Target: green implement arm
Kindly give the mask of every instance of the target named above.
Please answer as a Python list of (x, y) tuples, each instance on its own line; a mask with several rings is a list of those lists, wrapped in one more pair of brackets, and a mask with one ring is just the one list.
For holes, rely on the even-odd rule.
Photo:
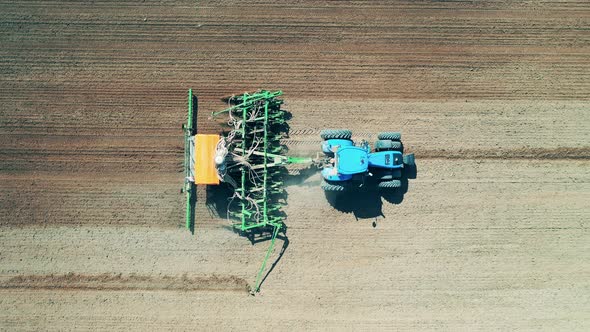
[(194, 215), (194, 207), (193, 203), (195, 187), (193, 180), (192, 182), (193, 177), (190, 159), (191, 138), (194, 134), (195, 131), (194, 124), (193, 96), (192, 89), (188, 89), (188, 117), (186, 125), (183, 126), (184, 132), (185, 147), (184, 152), (185, 185), (183, 190), (186, 192), (186, 209), (185, 224), (187, 229), (191, 231), (192, 222), (192, 218)]

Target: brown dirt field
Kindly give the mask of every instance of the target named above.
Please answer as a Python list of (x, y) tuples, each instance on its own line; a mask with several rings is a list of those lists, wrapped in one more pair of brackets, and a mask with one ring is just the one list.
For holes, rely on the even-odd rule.
[[(590, 5), (583, 1), (289, 1), (30, 1), (0, 1), (0, 312), (0, 330), (483, 330), (590, 330), (590, 171)], [(287, 212), (288, 244), (280, 239), (272, 260), (287, 246), (257, 296), (248, 295), (245, 284), (252, 284), (268, 243), (254, 244), (224, 228), (228, 222), (200, 203), (197, 211), (195, 236), (183, 229), (184, 198), (181, 194), (183, 143), (180, 127), (186, 116), (186, 91), (190, 86), (199, 97), (199, 131), (218, 132), (218, 124), (209, 119), (209, 112), (223, 108), (222, 97), (259, 88), (283, 89), (292, 120), (290, 136), (285, 142), (293, 155), (314, 155), (318, 148), (320, 130), (327, 127), (348, 127), (356, 138), (372, 139), (382, 130), (402, 130), (406, 149), (417, 154), (417, 177), (409, 180), (403, 196), (366, 195), (355, 200), (332, 200), (319, 189), (319, 174), (290, 180)], [(205, 191), (199, 191), (198, 201), (205, 202)]]

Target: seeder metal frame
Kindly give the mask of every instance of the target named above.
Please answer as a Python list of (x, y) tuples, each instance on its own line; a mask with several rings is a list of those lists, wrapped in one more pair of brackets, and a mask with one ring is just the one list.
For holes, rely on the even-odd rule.
[[(239, 200), (239, 212), (227, 211), (234, 217), (239, 218), (240, 223), (232, 225), (237, 229), (242, 232), (272, 228), (272, 235), (270, 244), (260, 269), (257, 275), (254, 291), (259, 292), (261, 279), (269, 257), (274, 248), (277, 235), (285, 226), (282, 217), (272, 212), (278, 212), (281, 203), (269, 199), (271, 195), (277, 195), (283, 193), (282, 182), (278, 179), (271, 183), (272, 174), (270, 167), (284, 165), (286, 162), (282, 156), (269, 153), (271, 146), (269, 134), (271, 121), (284, 122), (280, 108), (283, 101), (276, 98), (282, 95), (282, 91), (269, 92), (264, 90), (253, 94), (245, 93), (240, 96), (232, 98), (237, 104), (222, 111), (211, 113), (214, 117), (224, 113), (229, 113), (230, 118), (240, 118), (234, 128), (240, 136), (234, 149), (247, 164), (241, 164), (239, 173), (240, 177), (239, 187), (235, 189)], [(262, 139), (257, 141), (257, 134), (262, 132)], [(273, 163), (269, 162), (269, 158), (273, 158)], [(256, 179), (260, 180), (260, 176), (262, 176), (261, 182), (257, 182)], [(275, 137), (276, 141), (281, 137)], [(257, 163), (253, 164), (255, 158)]]
[(192, 89), (188, 89), (188, 116), (186, 125), (183, 125), (184, 137), (185, 144), (184, 155), (185, 184), (183, 190), (186, 194), (185, 226), (189, 230), (191, 230), (194, 213), (194, 201), (195, 189), (193, 169), (191, 164), (191, 149), (194, 149), (194, 141), (192, 138), (196, 130), (196, 124), (194, 123), (193, 100), (194, 99)]
[[(258, 292), (266, 264), (274, 248), (276, 239), (281, 230), (286, 230), (283, 213), (280, 208), (287, 203), (281, 201), (284, 193), (282, 178), (284, 171), (279, 168), (290, 163), (312, 163), (312, 158), (284, 157), (280, 141), (286, 130), (286, 112), (280, 109), (283, 101), (277, 98), (282, 95), (282, 91), (273, 91), (261, 90), (251, 94), (246, 93), (228, 98), (231, 106), (221, 111), (212, 113), (212, 118), (227, 113), (231, 131), (220, 139), (220, 143), (225, 152), (224, 159), (228, 161), (219, 172), (219, 178), (223, 181), (229, 177), (234, 185), (234, 196), (230, 199), (239, 203), (228, 207), (228, 216), (235, 220), (231, 226), (242, 234), (269, 232), (271, 236), (270, 244), (257, 276), (253, 291)], [(190, 230), (194, 207), (192, 203), (194, 192), (193, 174), (191, 174), (190, 159), (191, 137), (195, 131), (193, 127), (193, 99), (192, 90), (189, 90), (188, 113), (188, 122), (185, 128), (185, 163), (187, 200), (186, 219), (186, 227)]]

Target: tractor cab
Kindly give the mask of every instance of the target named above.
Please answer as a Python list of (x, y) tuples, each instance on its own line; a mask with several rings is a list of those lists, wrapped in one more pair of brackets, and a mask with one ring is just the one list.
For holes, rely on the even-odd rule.
[(338, 160), (337, 165), (337, 169), (338, 173), (351, 175), (354, 174), (363, 173), (368, 170), (369, 162), (369, 155), (366, 149), (360, 147), (352, 146), (348, 146), (337, 150), (335, 154), (336, 159)]
[(359, 174), (367, 172), (369, 164), (368, 151), (369, 151), (366, 146), (357, 147), (353, 145), (352, 141), (348, 140), (333, 139), (325, 142), (322, 148), (325, 151), (329, 151), (334, 157), (329, 159), (330, 165), (325, 167), (322, 171), (323, 178), (333, 181), (346, 181), (351, 179), (354, 174)]

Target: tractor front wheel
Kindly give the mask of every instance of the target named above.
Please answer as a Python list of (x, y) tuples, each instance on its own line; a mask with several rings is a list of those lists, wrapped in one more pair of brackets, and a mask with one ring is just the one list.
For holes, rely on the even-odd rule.
[(326, 140), (333, 139), (351, 139), (352, 135), (352, 131), (345, 129), (326, 129), (321, 131), (320, 135), (322, 139)]

